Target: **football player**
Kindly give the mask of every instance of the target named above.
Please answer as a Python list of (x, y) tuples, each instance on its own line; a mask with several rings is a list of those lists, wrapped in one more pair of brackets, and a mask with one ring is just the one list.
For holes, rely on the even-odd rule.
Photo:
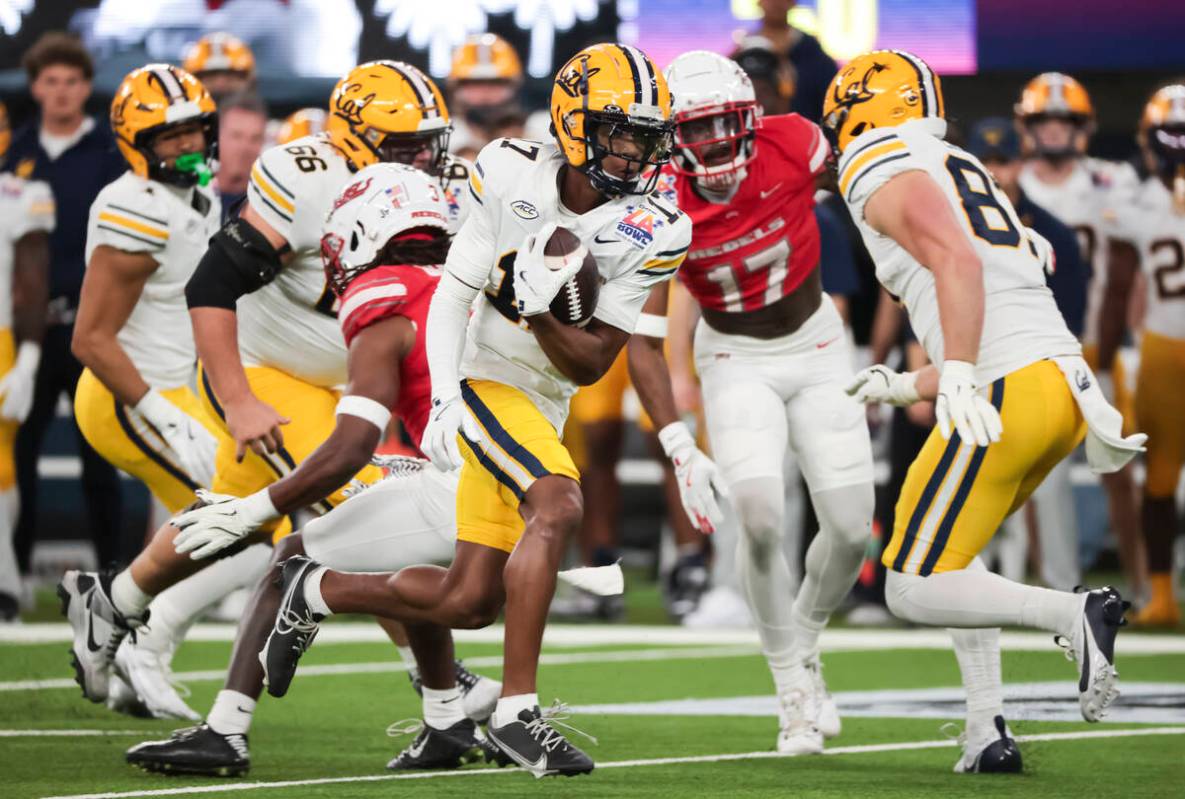
[(887, 569), (886, 600), (892, 613), (910, 622), (952, 628), (967, 693), (968, 717), (959, 771), (1020, 771), (1022, 761), (1003, 718), (998, 626), (1019, 626), (1051, 631), (1078, 665), (1081, 712), (1087, 721), (1098, 721), (1118, 694), (1113, 645), (1127, 605), (1113, 587), (1073, 593), (1019, 584), (987, 571), (978, 555), (1008, 514), (1020, 507), (1052, 467), (1086, 439), (1089, 463), (1098, 472), (1118, 470), (1141, 450), (1145, 436), (1122, 437), (1122, 416), (1107, 402), (1044, 281), (1051, 245), (1018, 221), (1018, 215), (975, 157), (943, 140), (946, 130), (940, 80), (920, 58), (901, 51), (877, 51), (856, 57), (835, 77), (825, 101), (823, 125), (840, 153), (837, 184), (877, 266), (878, 280), (902, 302), (932, 364), (901, 375), (879, 364), (859, 372), (848, 389), (861, 400), (902, 405), (933, 399), (938, 422), (909, 471), (896, 506), (894, 530), (882, 558)]
[[(433, 643), (446, 627), (482, 627), (492, 622), (505, 605), (504, 686), (487, 731), (506, 757), (538, 776), (587, 773), (593, 761), (565, 738), (539, 709), (536, 680), (540, 644), (565, 542), (581, 524), (582, 500), (576, 468), (559, 437), (575, 387), (597, 381), (608, 369), (631, 334), (663, 335), (639, 321), (655, 314), (650, 290), (675, 275), (690, 242), (689, 217), (651, 192), (670, 144), (670, 94), (663, 76), (643, 53), (630, 46), (600, 43), (580, 51), (559, 70), (550, 97), (555, 144), (501, 138), (484, 148), (471, 175), (472, 212), (453, 244), (429, 312), (427, 342), (434, 404), (421, 447), (441, 469), (461, 468), (457, 500), (457, 552), (450, 569), (410, 568), (393, 575), (344, 574), (311, 564), (286, 577), (286, 601), (280, 612), (314, 625), (329, 612), (368, 612), (406, 621), (417, 651), (443, 657)], [(674, 415), (670, 384), (660, 348), (646, 348), (654, 356), (638, 389), (678, 474), (690, 515), (706, 529), (719, 521), (716, 470)], [(593, 318), (583, 327), (563, 324), (548, 311), (553, 299), (580, 267), (586, 250), (596, 258), (602, 282)], [(554, 271), (544, 261), (544, 249), (558, 224), (574, 232), (584, 245)], [(279, 653), (268, 679), (289, 680), (301, 652), (280, 640), (268, 644)]]
[(491, 33), (471, 35), (455, 50), (448, 80), (449, 98), (456, 121), (456, 131), (450, 143), (454, 153), (471, 159), (488, 143), (497, 138), (522, 136), (527, 114), (521, 106), (520, 94), (523, 82), (523, 67), (513, 46), (503, 38)]
[[(15, 480), (14, 445), (18, 427), (30, 413), (46, 320), (49, 263), (48, 234), (53, 230), (55, 219), (54, 199), (48, 185), (39, 181), (29, 181), (6, 172), (0, 174), (0, 623), (18, 619), (21, 580), (13, 545), (13, 533), (19, 506)], [(0, 102), (0, 163), (8, 148), (11, 136), (6, 107)]]
[(303, 108), (294, 112), (283, 120), (278, 129), (275, 143), (279, 145), (288, 144), (298, 139), (319, 134), (324, 131), (327, 117), (325, 110), (318, 108)]
[[(798, 754), (822, 752), (823, 738), (839, 734), (839, 719), (820, 674), (818, 635), (856, 580), (871, 531), (874, 500), (871, 446), (863, 408), (842, 391), (852, 377), (852, 357), (839, 313), (821, 288), (819, 231), (813, 215), (815, 179), (825, 169), (831, 150), (817, 125), (796, 114), (761, 117), (750, 79), (736, 62), (714, 53), (695, 51), (676, 57), (666, 72), (675, 100), (674, 155), (667, 169), (675, 177), (671, 196), (693, 221), (692, 247), (680, 275), (703, 311), (695, 336), (695, 352), (712, 452), (721, 469), (742, 529), (737, 556), (743, 590), (760, 635), (780, 703), (779, 752)], [(806, 556), (804, 581), (792, 604), (793, 581), (784, 554), (784, 461), (787, 446), (796, 453), (821, 527)]]
[[(1086, 156), (1087, 143), (1094, 128), (1094, 109), (1087, 91), (1074, 78), (1058, 73), (1045, 73), (1030, 80), (1015, 108), (1017, 126), (1029, 158), (1020, 176), (1020, 186), (1027, 196), (1077, 232), (1084, 260), (1090, 264), (1093, 275), (1088, 292), (1086, 321), (1083, 336), (1083, 355), (1096, 374), (1107, 399), (1124, 413), (1127, 428), (1133, 427), (1131, 396), (1120, 360), (1104, 363), (1098, 360), (1099, 322), (1102, 299), (1106, 290), (1106, 231), (1112, 224), (1115, 211), (1134, 199), (1139, 181), (1130, 165), (1102, 161)], [(1143, 541), (1141, 534), (1130, 467), (1100, 478), (1107, 493), (1111, 527), (1115, 532), (1121, 562), (1133, 597), (1145, 596), (1147, 579)], [(1069, 465), (1062, 462), (1049, 478), (1063, 482), (1062, 495), (1068, 495)], [(1062, 523), (1065, 534), (1072, 534), (1077, 527), (1071, 523)]]
[[(448, 207), (438, 186), (426, 175), (403, 165), (376, 164), (361, 170), (340, 194), (325, 224), (322, 252), (330, 287), (342, 301), (339, 319), (349, 352), (348, 385), (338, 408), (337, 423), (329, 438), (291, 474), (262, 490), (278, 516), (321, 501), (369, 461), (394, 412), (412, 436), (421, 435), (430, 409), (430, 387), (423, 335), (429, 303), (448, 249)], [(333, 568), (348, 571), (394, 570), (412, 564), (449, 562), (455, 549), (455, 475), (428, 468), (422, 459), (401, 459), (392, 465), (393, 474), (279, 543), (241, 623), (226, 683), (203, 725), (176, 733), (168, 740), (141, 744), (127, 751), (128, 762), (151, 771), (222, 776), (243, 775), (250, 766), (246, 735), (264, 682), (259, 658), (280, 603), (281, 570), (285, 559), (303, 553)], [(489, 718), (500, 684), (465, 672), (462, 697), (451, 667), (443, 674), (421, 671), (425, 723), (416, 742), (387, 766), (393, 769), (454, 767), (482, 745), (473, 720)], [(258, 500), (228, 498), (179, 516), (174, 523), (183, 529), (178, 545), (198, 537), (226, 548), (253, 532), (241, 511)], [(446, 630), (439, 644), (445, 649), (444, 663), (451, 664), (452, 641)], [(271, 681), (268, 692), (281, 697), (288, 687)], [(308, 561), (294, 557), (289, 571)]]
[[(243, 212), (214, 235), (185, 291), (201, 366), (198, 381), (204, 405), (227, 436), (220, 442), (215, 465), (214, 492), (256, 499), (243, 513), (279, 539), (291, 526), (277, 520), (261, 489), (295, 469), (332, 432), (340, 385), (346, 382), (347, 355), (337, 322), (336, 297), (326, 281), (320, 255), (320, 228), (341, 187), (355, 171), (378, 161), (401, 162), (427, 170), (439, 179), (452, 224), (458, 224), (462, 208), (450, 183), (468, 177), (465, 165), (447, 156), (448, 112), (438, 88), (414, 66), (381, 60), (356, 67), (338, 83), (331, 97), (331, 120), (326, 133), (266, 150), (253, 169)], [(130, 567), (114, 577), (68, 571), (60, 585), (76, 635), (77, 674), (92, 702), (105, 699), (112, 655), (131, 627), (142, 624), (153, 596), (206, 566), (212, 550), (198, 548), (197, 559), (175, 549), (176, 528), (166, 523)], [(323, 513), (345, 498), (341, 487), (312, 510)], [(381, 473), (370, 465), (358, 473), (363, 482), (372, 482)]]
[(205, 35), (188, 47), (183, 56), (182, 65), (185, 70), (198, 78), (216, 100), (253, 88), (256, 79), (255, 60), (251, 50), (240, 38), (228, 33), (218, 32)]
[(1140, 124), (1139, 138), (1143, 155), (1154, 168), (1152, 177), (1144, 186), (1138, 203), (1123, 205), (1118, 211), (1100, 322), (1099, 341), (1100, 363), (1110, 363), (1122, 337), (1135, 278), (1142, 263), (1145, 270), (1146, 304), (1135, 395), (1135, 416), (1149, 436), (1142, 512), (1151, 597), (1134, 619), (1141, 624), (1176, 627), (1182, 618), (1173, 587), (1172, 564), (1173, 542), (1180, 527), (1175, 495), (1185, 457), (1185, 424), (1178, 392), (1185, 378), (1185, 84), (1172, 84), (1157, 91), (1146, 105)]

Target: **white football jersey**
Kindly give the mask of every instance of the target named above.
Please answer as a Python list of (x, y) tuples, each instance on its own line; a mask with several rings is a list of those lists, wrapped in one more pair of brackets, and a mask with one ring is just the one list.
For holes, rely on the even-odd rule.
[[(336, 387), (347, 382), (346, 351), (337, 319), (336, 297), (326, 282), (320, 251), (323, 224), (339, 193), (354, 174), (348, 161), (323, 133), (264, 150), (252, 168), (248, 191), (248, 203), (286, 240), (295, 256), (268, 285), (240, 298), (237, 305), (239, 346), (244, 365), (273, 367), (317, 386)], [(468, 173), (467, 163), (454, 158), (446, 169), (442, 182), (449, 205), (451, 229), (458, 229), (466, 208), (465, 196)]]
[(1158, 179), (1144, 182), (1137, 203), (1124, 205), (1117, 213), (1115, 237), (1130, 241), (1136, 247), (1146, 278), (1147, 294), (1144, 328), (1163, 337), (1185, 340), (1185, 211), (1175, 206), (1170, 190)]
[(576, 385), (553, 365), (517, 312), (513, 280), (513, 260), (525, 237), (552, 221), (576, 234), (596, 258), (602, 280), (594, 318), (632, 334), (651, 287), (673, 277), (686, 255), (691, 237), (691, 220), (671, 203), (656, 196), (628, 196), (610, 200), (583, 215), (574, 214), (560, 205), (556, 175), (565, 161), (555, 145), (516, 139), (499, 139), (483, 148), (469, 179), (472, 205), (469, 217), (452, 244), (445, 268), (468, 285), (482, 288), (469, 324), (461, 376), (494, 381), (523, 390), (560, 432)]
[(981, 386), (1043, 358), (1081, 353), (1080, 344), (1067, 328), (1045, 281), (1044, 266), (1036, 247), (1007, 198), (995, 186), (982, 164), (972, 155), (932, 134), (931, 120), (919, 120), (889, 129), (873, 129), (851, 141), (839, 162), (839, 186), (876, 265), (877, 279), (906, 306), (912, 327), (933, 363), (942, 364), (944, 348), (933, 274), (893, 240), (875, 231), (866, 223), (863, 212), (866, 201), (891, 178), (906, 171), (924, 171), (932, 177), (948, 199), (957, 219), (965, 221), (965, 232), (982, 262), (985, 293), (984, 321), (976, 367), (976, 378)]
[(21, 179), (10, 173), (0, 173), (0, 330), (10, 329), (12, 325), (12, 296), (14, 248), (17, 241), (30, 232), (39, 231), (51, 232), (55, 224), (55, 206), (52, 193), (47, 183)]
[(185, 299), (185, 287), (207, 248), (209, 238), (218, 230), (221, 216), (220, 202), (212, 186), (183, 189), (141, 177), (129, 170), (99, 193), (90, 209), (85, 256), (89, 264), (94, 249), (102, 244), (122, 251), (148, 254), (160, 265), (145, 282), (140, 298), (116, 337), (147, 384), (163, 390), (189, 384), (196, 360), (192, 329)]
[(1091, 266), (1092, 276), (1088, 292), (1086, 317), (1082, 339), (1088, 344), (1097, 344), (1099, 317), (1106, 285), (1107, 263), (1107, 232), (1115, 225), (1115, 212), (1133, 200), (1140, 188), (1138, 176), (1130, 165), (1104, 161), (1092, 158), (1078, 159), (1071, 176), (1061, 184), (1047, 184), (1038, 179), (1032, 167), (1026, 166), (1019, 176), (1020, 187), (1030, 199), (1076, 231), (1084, 258)]

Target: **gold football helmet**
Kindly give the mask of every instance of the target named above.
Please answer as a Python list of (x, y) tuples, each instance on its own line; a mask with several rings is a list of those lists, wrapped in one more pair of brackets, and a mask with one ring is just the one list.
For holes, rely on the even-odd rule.
[[(657, 183), (660, 167), (670, 159), (673, 129), (671, 95), (664, 75), (646, 55), (632, 46), (610, 43), (587, 47), (575, 55), (558, 71), (551, 94), (550, 109), (553, 135), (568, 164), (586, 174), (597, 189), (609, 196), (650, 193)], [(607, 172), (603, 163), (608, 156), (627, 162), (626, 175), (620, 176)]]
[(447, 158), (448, 141), (452, 128), (448, 110), (440, 90), (428, 76), (410, 64), (380, 59), (357, 66), (338, 82), (331, 95), (325, 128), (334, 144), (343, 152), (355, 170), (380, 162), (411, 163), (426, 147), (430, 152), (427, 171), (440, 173)]
[(494, 81), (521, 82), (523, 75), (523, 68), (517, 52), (506, 40), (492, 33), (484, 33), (471, 36), (457, 48), (454, 54), (449, 76), (450, 82), (474, 81)]
[(1164, 86), (1155, 92), (1145, 106), (1140, 123), (1138, 139), (1151, 165), (1162, 178), (1173, 183), (1174, 194), (1185, 200), (1185, 84), (1177, 83)]
[[(116, 91), (110, 110), (110, 121), (120, 150), (133, 172), (143, 177), (182, 187), (189, 187), (197, 184), (203, 172), (208, 176), (208, 165), (217, 153), (217, 128), (215, 103), (201, 83), (184, 69), (166, 64), (150, 64), (130, 72)], [(196, 121), (200, 124), (205, 138), (205, 169), (180, 170), (158, 159), (153, 149), (153, 140), (163, 131)]]
[[(1024, 139), (1026, 149), (1039, 156), (1055, 159), (1071, 157), (1085, 153), (1089, 137), (1093, 131), (1094, 109), (1088, 93), (1076, 79), (1062, 73), (1048, 72), (1035, 77), (1026, 84), (1014, 109), (1019, 129)], [(1048, 143), (1035, 128), (1048, 119), (1060, 119), (1069, 122), (1073, 129), (1065, 142), (1058, 139)]]
[(316, 134), (321, 132), (326, 128), (327, 115), (325, 110), (317, 108), (304, 108), (298, 110), (287, 117), (280, 126), (277, 135), (276, 143), (282, 145), (303, 137)]
[(255, 61), (252, 51), (242, 40), (228, 33), (212, 33), (206, 35), (188, 47), (184, 55), (182, 64), (184, 69), (194, 75), (219, 71), (240, 73), (249, 78), (255, 77)]
[(840, 153), (857, 136), (868, 130), (896, 126), (912, 120), (928, 118), (944, 119), (944, 102), (939, 78), (923, 60), (905, 51), (879, 50), (860, 55), (848, 63), (833, 79), (824, 100), (822, 126)]

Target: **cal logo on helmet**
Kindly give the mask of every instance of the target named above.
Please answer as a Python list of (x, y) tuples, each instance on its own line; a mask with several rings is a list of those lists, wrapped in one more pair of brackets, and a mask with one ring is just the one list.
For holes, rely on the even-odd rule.
[(944, 104), (939, 78), (923, 60), (908, 52), (896, 50), (880, 50), (861, 55), (849, 62), (833, 79), (824, 100), (822, 126), (838, 151), (842, 152), (852, 140), (868, 130), (897, 126), (913, 120), (931, 118), (944, 120)]

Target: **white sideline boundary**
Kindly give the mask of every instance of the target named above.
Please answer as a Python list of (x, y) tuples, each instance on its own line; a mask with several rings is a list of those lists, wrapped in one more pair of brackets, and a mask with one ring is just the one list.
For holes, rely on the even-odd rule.
[[(504, 774), (520, 774), (522, 779), (529, 778), (519, 769), (491, 769), (445, 771), (384, 775), (369, 775), (266, 782), (247, 782), (183, 787), (177, 788), (51, 796), (42, 799), (128, 799), (132, 797), (152, 797), (206, 794), (319, 785), (425, 779), (477, 777)], [(684, 765), (793, 757), (770, 751), (615, 761), (596, 764), (596, 770), (672, 765)], [(1016, 736), (1018, 742), (1055, 742), (1076, 740), (1185, 734), (1185, 726), (1135, 729), (1052, 733)], [(824, 755), (842, 755), (957, 747), (957, 741), (945, 739), (836, 747), (824, 750)]]
[(80, 729), (0, 729), (0, 738), (35, 737), (86, 737), (109, 736), (143, 736), (147, 730), (114, 730)]
[[(680, 659), (724, 658), (748, 656), (756, 654), (752, 649), (740, 647), (713, 647), (709, 648), (685, 648), (566, 653), (543, 653), (540, 657), (540, 665), (567, 665), (591, 663), (661, 661)], [(405, 673), (408, 669), (404, 663), (395, 659), (391, 661), (310, 665), (300, 667), (298, 674), (305, 676), (335, 676), (365, 673)], [(72, 678), (0, 682), (0, 692), (76, 688), (77, 684)], [(183, 672), (174, 674), (179, 680), (191, 682), (222, 681), (226, 675), (226, 669)], [(475, 667), (502, 666), (502, 656), (465, 657), (465, 664)]]
[[(557, 648), (614, 645), (675, 646), (742, 646), (759, 648), (759, 638), (753, 629), (691, 629), (670, 625), (608, 625), (548, 624), (543, 645)], [(855, 651), (897, 649), (929, 649), (950, 650), (950, 637), (943, 629), (827, 629), (821, 634), (820, 645), (824, 651)], [(0, 644), (69, 643), (72, 639), (71, 627), (65, 622), (0, 626)], [(1123, 631), (1120, 637), (1119, 651), (1122, 655), (1185, 654), (1185, 635), (1156, 635)], [(378, 625), (370, 622), (332, 622), (322, 626), (317, 639), (318, 645), (342, 643), (387, 643), (389, 639)], [(1002, 648), (1017, 651), (1046, 651), (1052, 648), (1052, 633), (1007, 630), (1001, 637)], [(186, 641), (232, 642), (237, 628), (229, 624), (197, 624), (186, 634)], [(502, 644), (503, 626), (496, 625), (479, 630), (454, 631), (457, 643)]]

